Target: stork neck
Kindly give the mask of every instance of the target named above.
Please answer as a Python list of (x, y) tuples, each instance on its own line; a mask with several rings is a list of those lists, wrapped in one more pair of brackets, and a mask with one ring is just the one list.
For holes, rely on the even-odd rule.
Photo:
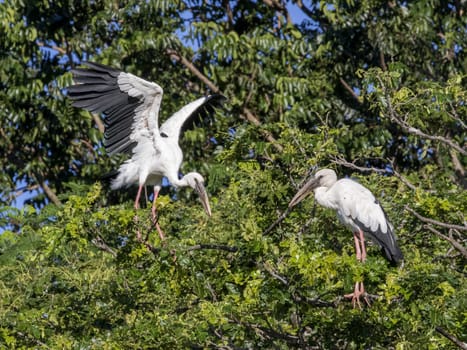
[(188, 186), (188, 184), (184, 176), (180, 180), (177, 175), (170, 175), (172, 176), (167, 176), (168, 181), (169, 179), (170, 184), (176, 187), (184, 187)]
[(333, 208), (335, 207), (334, 203), (331, 202), (329, 198), (328, 193), (329, 188), (322, 186), (321, 187), (317, 187), (314, 191), (315, 200), (321, 205), (328, 208)]

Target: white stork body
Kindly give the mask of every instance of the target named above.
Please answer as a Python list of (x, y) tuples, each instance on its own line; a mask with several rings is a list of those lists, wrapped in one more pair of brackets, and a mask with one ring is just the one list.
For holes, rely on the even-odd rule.
[[(388, 219), (383, 209), (372, 193), (366, 188), (360, 184), (350, 179), (342, 179), (338, 180), (335, 172), (330, 169), (322, 169), (309, 181), (302, 187), (290, 202), (289, 207), (293, 207), (300, 202), (309, 194), (313, 191), (317, 202), (323, 206), (335, 210), (340, 221), (353, 232), (356, 250), (357, 259), (363, 263), (366, 258), (366, 252), (364, 240), (364, 236), (370, 239), (380, 246), (385, 257), (393, 264), (397, 264), (403, 257), (393, 232), (393, 228)], [(360, 295), (364, 294), (363, 282), (357, 282), (354, 293), (349, 295), (353, 300), (354, 304), (359, 302)]]
[[(108, 154), (128, 153), (132, 156), (119, 167), (118, 173), (111, 185), (112, 189), (127, 187), (136, 183), (139, 187), (135, 202), (135, 208), (139, 208), (139, 201), (142, 189), (146, 185), (154, 185), (153, 214), (153, 219), (156, 220), (156, 201), (162, 182), (162, 178), (166, 177), (172, 185), (178, 187), (189, 186), (197, 190), (206, 213), (211, 215), (208, 198), (204, 186), (204, 178), (198, 173), (189, 173), (179, 180), (178, 174), (183, 158), (183, 154), (178, 142), (182, 130), (187, 122), (202, 112), (203, 107), (210, 107), (226, 98), (220, 95), (213, 95), (197, 99), (185, 106), (169, 118), (159, 127), (159, 111), (162, 99), (163, 91), (161, 87), (155, 83), (147, 81), (136, 76), (99, 64), (86, 62), (87, 69), (74, 69), (73, 73), (76, 84), (68, 88), (68, 97), (73, 100), (73, 105), (90, 111), (103, 113), (105, 117), (104, 145)], [(162, 233), (156, 221), (156, 226), (162, 239)]]

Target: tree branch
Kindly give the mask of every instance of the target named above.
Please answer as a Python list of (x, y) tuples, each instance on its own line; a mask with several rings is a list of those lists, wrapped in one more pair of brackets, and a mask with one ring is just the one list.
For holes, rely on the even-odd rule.
[(451, 341), (457, 346), (461, 349), (466, 350), (467, 350), (467, 344), (461, 341), (454, 336), (450, 334), (440, 326), (436, 326), (435, 329), (436, 331)]
[[(261, 130), (261, 132), (267, 141), (268, 141), (275, 147), (277, 151), (282, 152), (283, 150), (283, 146), (278, 143), (271, 133), (265, 130)], [(260, 127), (261, 123), (255, 116), (247, 107), (243, 107), (243, 112), (247, 120), (256, 126)]]
[[(210, 88), (213, 93), (221, 93), (220, 89), (207, 77), (195, 67), (195, 65), (189, 61), (183, 56), (176, 51), (172, 49), (165, 50), (169, 56), (173, 59), (181, 63), (187, 68), (197, 77)], [(243, 107), (243, 112), (247, 120), (256, 126), (261, 126), (261, 123), (247, 107)], [(280, 152), (282, 152), (283, 148), (272, 135), (272, 134), (266, 131), (260, 131), (266, 139), (273, 144), (274, 147)]]
[(196, 244), (198, 245), (191, 246), (186, 249), (188, 251), (200, 250), (205, 249), (218, 250), (222, 250), (230, 252), (237, 252), (238, 248), (234, 246), (230, 246), (219, 244)]
[(67, 53), (68, 52), (64, 49), (60, 47), (56, 46), (51, 46), (47, 45), (43, 42), (37, 42), (37, 45), (40, 47), (45, 47), (56, 51), (63, 55), (66, 55)]
[(172, 49), (169, 49), (165, 52), (173, 59), (180, 62), (182, 64), (187, 68), (197, 77), (210, 88), (213, 93), (220, 93), (220, 89), (202, 73), (195, 67), (193, 63), (188, 60), (183, 56), (176, 51)]
[(343, 86), (351, 95), (356, 102), (360, 105), (362, 105), (362, 102), (359, 97), (345, 80), (341, 77), (339, 79), (340, 82)]
[(39, 183), (40, 186), (48, 198), (51, 202), (58, 206), (62, 205), (62, 203), (57, 196), (53, 190), (48, 186), (46, 182), (41, 180)]
[(247, 322), (243, 322), (235, 319), (231, 319), (230, 322), (243, 326), (247, 328), (251, 329), (261, 337), (271, 340), (273, 339), (285, 341), (287, 344), (300, 345), (300, 337), (296, 336), (289, 333), (277, 331), (271, 328), (268, 328), (260, 325)]
[[(319, 297), (315, 298), (310, 298), (302, 295), (299, 290), (295, 290), (291, 292), (292, 299), (296, 302), (299, 303), (299, 302), (304, 303), (318, 307), (336, 307), (336, 302), (330, 302), (320, 299)], [(281, 275), (274, 270), (269, 264), (265, 263), (257, 263), (257, 266), (264, 269), (266, 271), (274, 278), (282, 283), (285, 287), (290, 287), (290, 283), (286, 277)]]
[(459, 146), (456, 142), (449, 138), (443, 136), (437, 135), (430, 135), (426, 133), (415, 127), (411, 126), (398, 115), (393, 106), (391, 99), (387, 90), (385, 86), (379, 77), (378, 79), (381, 85), (385, 90), (385, 95), (390, 116), (390, 119), (397, 124), (403, 128), (407, 133), (422, 137), (423, 138), (443, 143), (451, 147), (463, 155), (467, 155), (467, 151), (463, 148)]
[(447, 241), (466, 258), (467, 258), (467, 251), (462, 245), (462, 244), (457, 241), (453, 238), (445, 235), (428, 224), (423, 226), (425, 228), (429, 230), (434, 233), (441, 238)]
[(339, 157), (334, 157), (332, 161), (334, 163), (349, 168), (363, 172), (374, 172), (382, 174), (390, 174), (395, 176), (403, 183), (408, 187), (413, 190), (415, 190), (418, 188), (398, 172), (395, 169), (392, 161), (386, 160), (391, 163), (392, 169), (391, 171), (384, 169), (372, 167), (365, 167), (357, 166), (355, 163), (356, 159), (354, 162), (349, 162), (341, 156)]
[(280, 1), (276, 0), (263, 0), (264, 3), (273, 8), (284, 15), (286, 17), (287, 23), (287, 24), (291, 24), (293, 23), (289, 14), (286, 7)]
[(406, 205), (405, 208), (408, 211), (413, 214), (416, 218), (425, 223), (431, 224), (442, 227), (450, 229), (453, 229), (461, 231), (465, 231), (467, 230), (467, 226), (462, 226), (454, 224), (446, 223), (438, 221), (433, 219), (427, 218), (421, 215)]
[(103, 239), (98, 235), (97, 237), (91, 240), (91, 241), (95, 246), (101, 250), (109, 253), (114, 257), (118, 256), (117, 255), (117, 254), (111, 247), (107, 245)]

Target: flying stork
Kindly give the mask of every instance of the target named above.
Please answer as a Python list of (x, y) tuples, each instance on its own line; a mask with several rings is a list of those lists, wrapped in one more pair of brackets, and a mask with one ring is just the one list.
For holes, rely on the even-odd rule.
[[(165, 237), (156, 220), (156, 201), (165, 176), (174, 187), (190, 187), (196, 190), (206, 213), (212, 216), (207, 193), (205, 189), (203, 175), (193, 171), (180, 178), (178, 176), (183, 157), (182, 151), (178, 143), (180, 134), (188, 121), (192, 119), (207, 107), (211, 107), (223, 101), (225, 97), (221, 95), (212, 95), (200, 98), (186, 105), (159, 126), (159, 111), (164, 91), (159, 85), (136, 76), (101, 64), (86, 62), (87, 69), (80, 68), (72, 70), (76, 85), (68, 87), (68, 96), (73, 102), (73, 106), (104, 114), (105, 118), (104, 146), (108, 154), (128, 153), (132, 156), (119, 167), (116, 177), (111, 181), (111, 189), (117, 189), (135, 184), (139, 186), (133, 208), (138, 209), (142, 190), (145, 185), (154, 185), (154, 195), (152, 207), (152, 217), (161, 239)], [(142, 239), (138, 231), (138, 239)]]
[[(357, 260), (363, 263), (366, 259), (366, 253), (364, 237), (369, 238), (381, 247), (385, 257), (391, 264), (395, 265), (403, 259), (403, 254), (397, 244), (396, 238), (393, 232), (393, 228), (380, 204), (369, 190), (357, 182), (346, 178), (338, 180), (335, 172), (330, 169), (321, 169), (298, 191), (289, 204), (289, 209), (299, 203), (313, 191), (316, 201), (321, 205), (335, 210), (340, 221), (353, 232)], [(353, 306), (360, 305), (360, 297), (363, 296), (366, 303), (369, 304), (362, 282), (356, 282), (353, 293), (344, 296), (352, 299)]]

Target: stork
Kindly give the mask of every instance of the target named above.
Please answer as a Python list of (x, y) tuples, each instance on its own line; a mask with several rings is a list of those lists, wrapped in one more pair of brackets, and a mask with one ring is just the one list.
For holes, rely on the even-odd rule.
[[(387, 216), (380, 204), (369, 190), (357, 182), (346, 178), (338, 180), (335, 172), (330, 169), (321, 169), (301, 188), (289, 203), (289, 209), (299, 203), (313, 191), (316, 200), (320, 205), (335, 210), (340, 221), (353, 232), (357, 260), (363, 263), (366, 259), (366, 251), (364, 237), (369, 238), (381, 247), (385, 258), (394, 265), (403, 259), (403, 255), (397, 243), (392, 226), (388, 220)], [(369, 304), (362, 281), (355, 283), (354, 292), (344, 296), (352, 299), (353, 307), (357, 304), (360, 308), (360, 297), (363, 296), (366, 303)]]
[[(161, 239), (165, 238), (157, 221), (156, 202), (164, 176), (175, 187), (191, 187), (197, 192), (206, 213), (211, 217), (211, 210), (202, 174), (191, 172), (179, 179), (179, 170), (183, 158), (183, 154), (178, 142), (181, 133), (187, 122), (203, 111), (204, 107), (211, 107), (225, 99), (223, 95), (212, 95), (200, 98), (186, 105), (168, 119), (159, 128), (159, 111), (164, 90), (157, 84), (116, 69), (96, 63), (86, 62), (87, 69), (80, 68), (72, 70), (76, 85), (68, 86), (68, 96), (73, 102), (73, 106), (104, 114), (105, 118), (104, 146), (108, 154), (129, 153), (131, 157), (118, 168), (117, 175), (111, 182), (111, 188), (116, 189), (137, 184), (138, 189), (134, 204), (135, 209), (139, 209), (139, 202), (143, 187), (147, 185), (153, 186), (154, 195), (151, 212), (154, 223)], [(137, 239), (141, 239), (139, 231)]]

